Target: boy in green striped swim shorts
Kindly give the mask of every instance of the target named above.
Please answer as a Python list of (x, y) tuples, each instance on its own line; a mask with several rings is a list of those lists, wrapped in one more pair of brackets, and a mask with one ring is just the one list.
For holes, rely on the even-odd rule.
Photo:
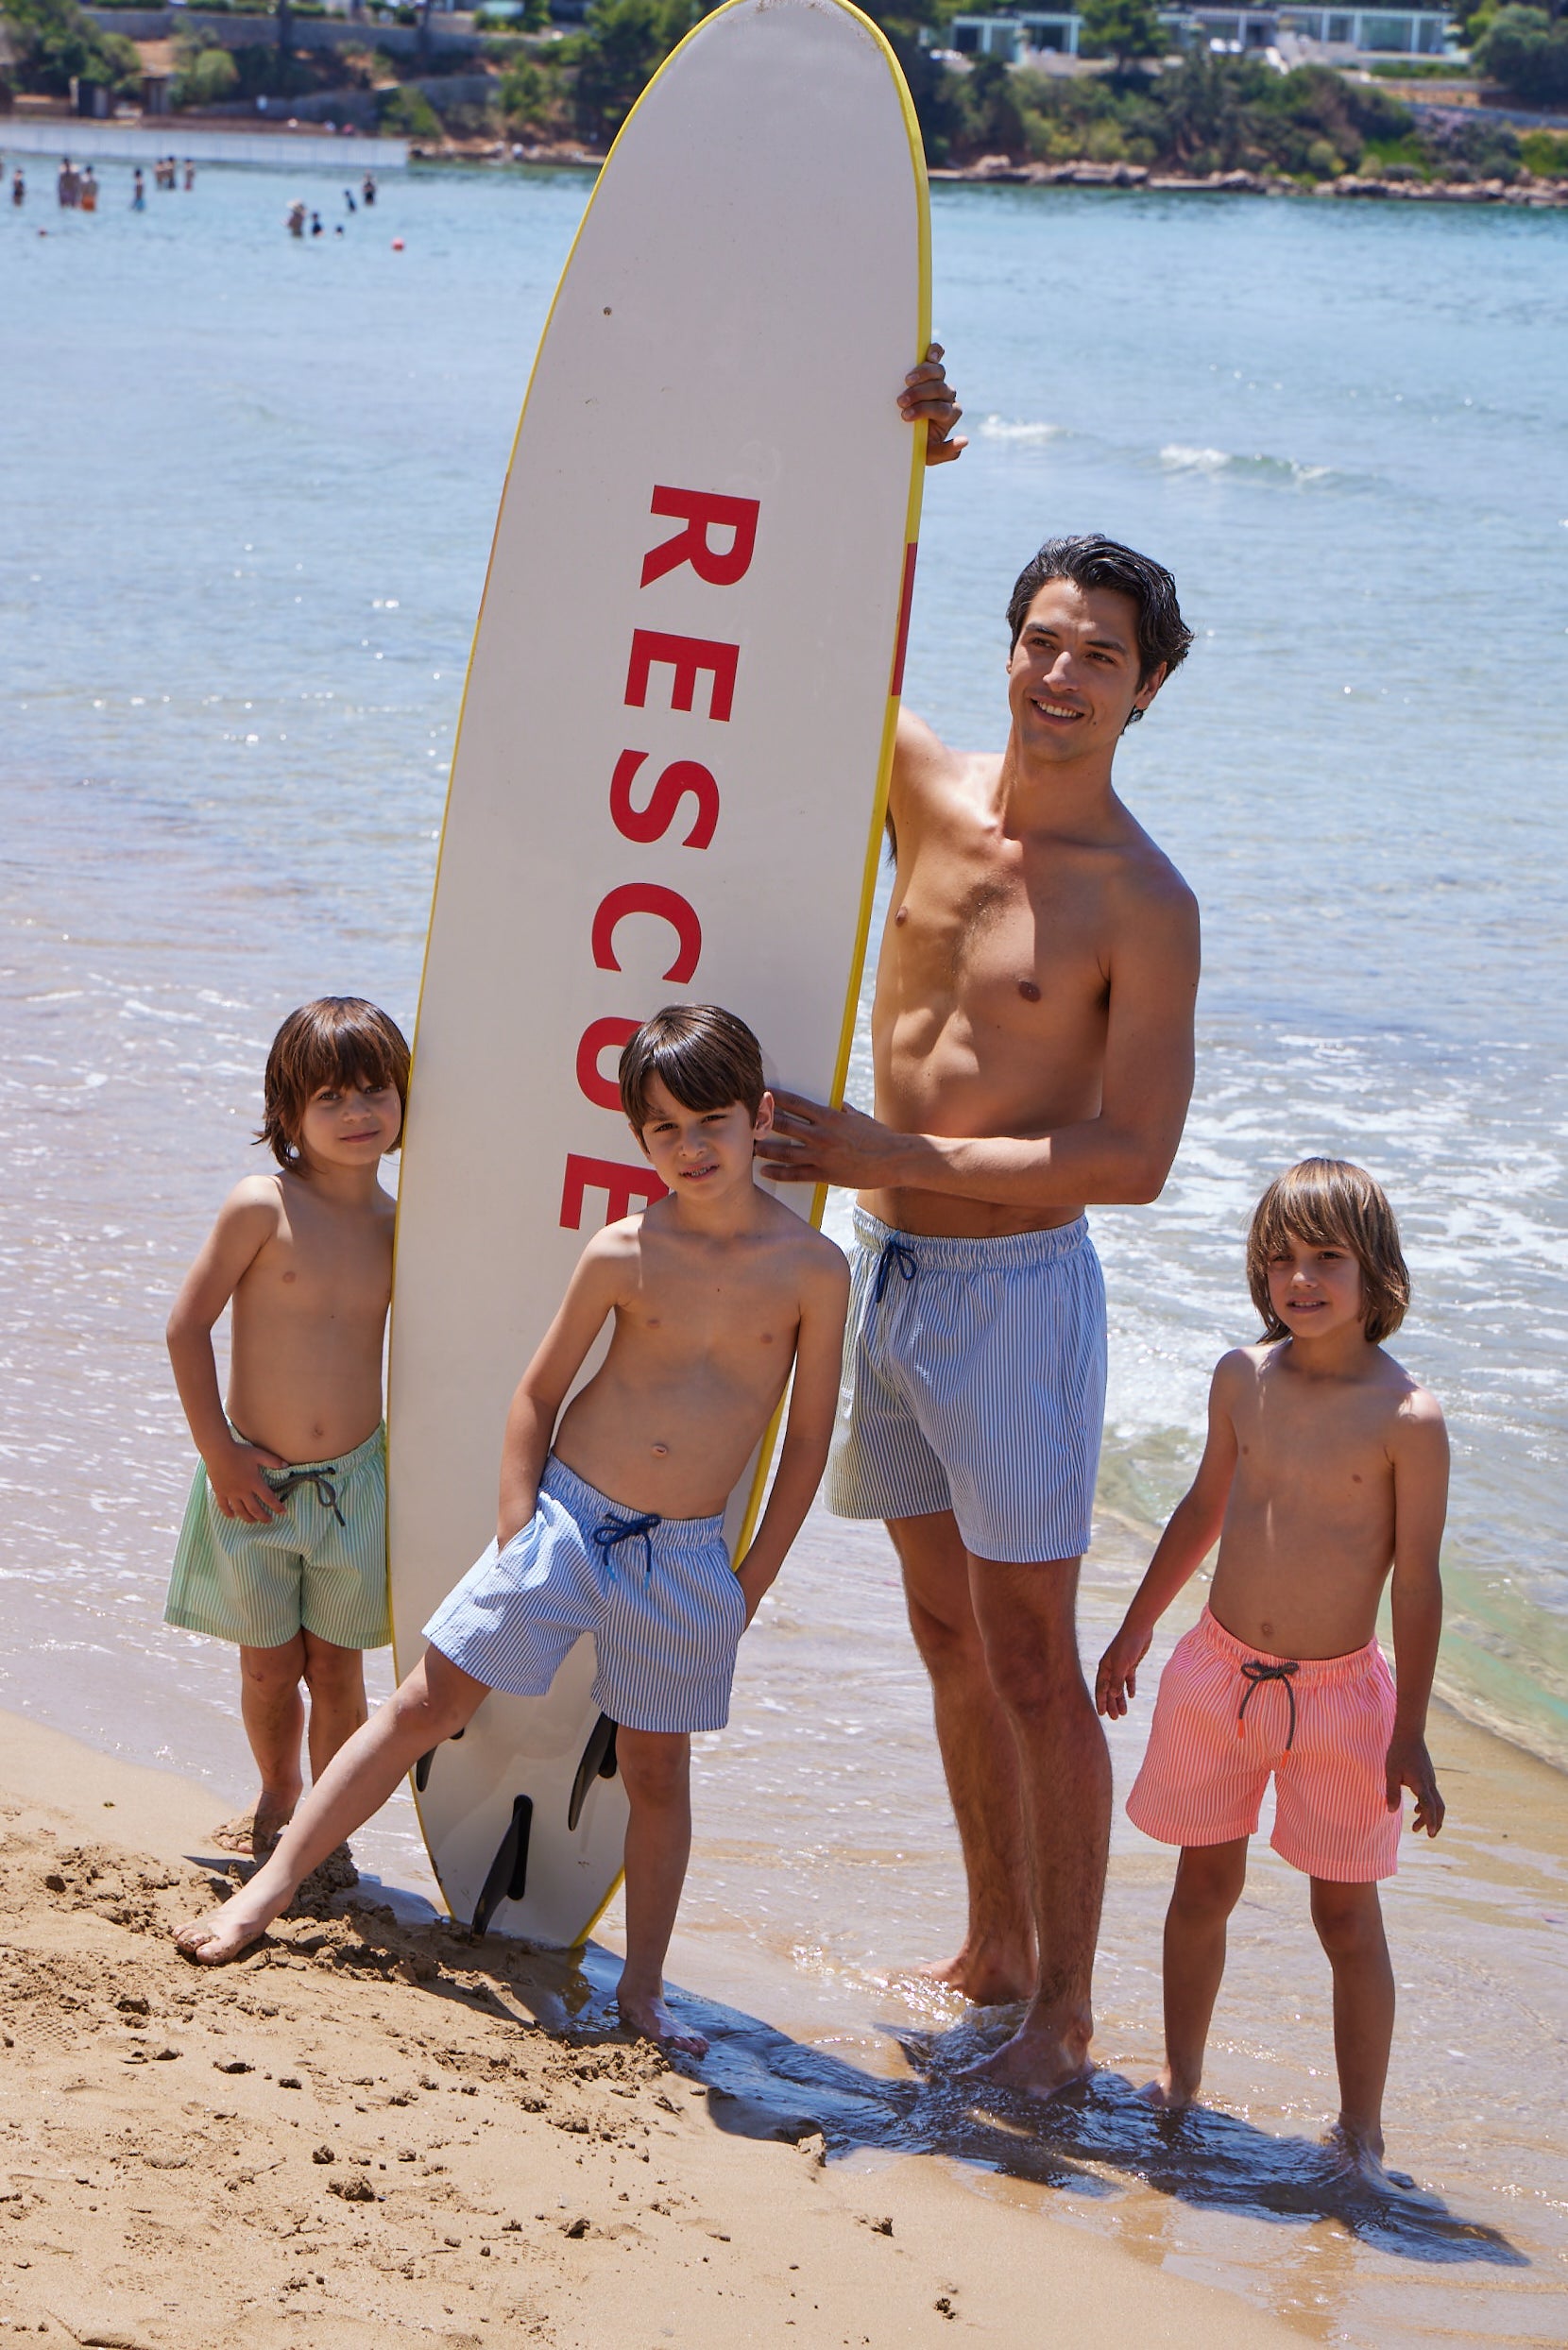
[[(394, 1202), (378, 1182), (379, 1162), (401, 1142), (410, 1052), (393, 1020), (364, 999), (333, 996), (302, 1006), (281, 1025), (267, 1059), (261, 1142), (270, 1145), (277, 1170), (246, 1178), (231, 1191), (183, 1285), (168, 1322), (167, 1340), (180, 1399), (200, 1456), (180, 1531), (165, 1611), (167, 1623), (239, 1645), (242, 1716), (262, 1784), (252, 1814), (214, 1831), (216, 1842), (264, 1860), (290, 1818), (302, 1789), (301, 1743), (307, 1744), (313, 1780), (366, 1717), (362, 1651), (389, 1643), (381, 1361), (390, 1296)], [(211, 1332), (227, 1305), (231, 1315), (228, 1401), (221, 1400)]]

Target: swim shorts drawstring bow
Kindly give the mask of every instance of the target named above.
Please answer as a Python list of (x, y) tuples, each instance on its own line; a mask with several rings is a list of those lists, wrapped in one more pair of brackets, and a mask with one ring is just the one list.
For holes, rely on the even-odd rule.
[(1292, 1681), (1299, 1669), (1296, 1662), (1267, 1662), (1257, 1657), (1241, 1661), (1239, 1669), (1248, 1685), (1241, 1698), (1237, 1715), (1237, 1738), (1243, 1737), (1246, 1711), (1258, 1688), (1268, 1680), (1283, 1683), (1289, 1706), (1288, 1727), (1286, 1746), (1287, 1751), (1292, 1747), (1297, 1723), (1296, 1699)]
[(895, 1235), (887, 1240), (880, 1252), (873, 1290), (873, 1303), (878, 1305), (882, 1303), (889, 1281), (895, 1267), (905, 1283), (912, 1282), (919, 1272), (919, 1262), (914, 1252)]
[(603, 1558), (607, 1570), (613, 1576), (616, 1567), (614, 1553), (619, 1543), (630, 1540), (641, 1540), (645, 1557), (645, 1575), (651, 1575), (653, 1561), (651, 1534), (663, 1521), (658, 1513), (644, 1513), (622, 1520), (606, 1516), (591, 1529), (591, 1540)]
[(308, 1485), (313, 1488), (319, 1505), (331, 1511), (340, 1527), (346, 1526), (332, 1477), (337, 1473), (336, 1464), (328, 1464), (322, 1467), (294, 1470), (271, 1490), (281, 1498), (286, 1498), (297, 1487)]

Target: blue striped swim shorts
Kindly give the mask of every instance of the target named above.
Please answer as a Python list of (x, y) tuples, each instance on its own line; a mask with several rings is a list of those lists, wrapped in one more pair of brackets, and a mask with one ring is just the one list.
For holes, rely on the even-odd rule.
[(971, 1556), (1024, 1564), (1081, 1557), (1089, 1545), (1104, 1405), (1106, 1353), (1104, 1283), (1084, 1218), (1047, 1231), (991, 1238), (939, 1238), (897, 1231), (857, 1207), (857, 1240), (839, 1413), (827, 1479), (828, 1507), (840, 1517), (893, 1520), (950, 1510)]
[(551, 1455), (544, 1467), (534, 1518), (501, 1550), (494, 1541), (424, 1626), (424, 1636), (443, 1656), (489, 1688), (529, 1697), (546, 1694), (568, 1653), (585, 1633), (594, 1640), (598, 1666), (591, 1702), (619, 1725), (634, 1730), (684, 1733), (718, 1730), (725, 1726), (738, 1644), (744, 1626), (744, 1599), (724, 1542), (722, 1517), (667, 1520), (609, 1500)]

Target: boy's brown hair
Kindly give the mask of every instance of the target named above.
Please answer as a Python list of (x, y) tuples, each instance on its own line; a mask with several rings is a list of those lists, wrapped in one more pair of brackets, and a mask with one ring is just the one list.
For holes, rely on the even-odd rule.
[(753, 1031), (736, 1015), (712, 1004), (667, 1006), (642, 1024), (623, 1047), (619, 1064), (619, 1083), (622, 1111), (639, 1138), (652, 1115), (647, 1094), (650, 1083), (656, 1077), (678, 1104), (694, 1111), (718, 1110), (742, 1102), (755, 1122), (766, 1086), (760, 1049)]
[(1410, 1286), (1393, 1211), (1380, 1185), (1366, 1171), (1351, 1163), (1321, 1157), (1299, 1162), (1270, 1184), (1254, 1212), (1247, 1247), (1247, 1277), (1253, 1301), (1264, 1323), (1264, 1342), (1275, 1342), (1290, 1335), (1270, 1305), (1268, 1280), (1270, 1261), (1289, 1236), (1318, 1247), (1339, 1246), (1355, 1257), (1361, 1270), (1365, 1337), (1377, 1345), (1398, 1329), (1409, 1305)]
[(299, 1142), (306, 1107), (315, 1094), (325, 1087), (357, 1083), (367, 1089), (394, 1085), (405, 1116), (411, 1051), (392, 1018), (365, 998), (331, 997), (309, 1002), (289, 1014), (278, 1031), (268, 1054), (264, 1083), (264, 1121), (254, 1139), (269, 1145), (280, 1167), (304, 1176), (309, 1173), (300, 1156)]

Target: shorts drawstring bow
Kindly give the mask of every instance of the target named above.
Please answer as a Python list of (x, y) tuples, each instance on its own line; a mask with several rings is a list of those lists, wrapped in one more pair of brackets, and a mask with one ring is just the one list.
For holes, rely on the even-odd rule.
[(346, 1522), (339, 1505), (337, 1490), (332, 1479), (339, 1473), (334, 1463), (318, 1467), (293, 1470), (271, 1490), (281, 1498), (285, 1498), (298, 1487), (309, 1486), (314, 1489), (318, 1504), (332, 1513), (340, 1527), (345, 1527)]
[(1248, 1685), (1241, 1698), (1237, 1714), (1237, 1738), (1243, 1737), (1246, 1711), (1253, 1696), (1265, 1682), (1275, 1681), (1283, 1684), (1289, 1707), (1287, 1751), (1292, 1747), (1297, 1725), (1297, 1709), (1293, 1679), (1299, 1669), (1297, 1662), (1268, 1662), (1256, 1657), (1242, 1661), (1238, 1670)]
[(651, 1535), (663, 1522), (659, 1513), (642, 1513), (629, 1518), (618, 1519), (606, 1516), (591, 1529), (591, 1541), (602, 1556), (607, 1570), (612, 1576), (616, 1570), (615, 1550), (622, 1541), (640, 1540), (644, 1547), (645, 1575), (651, 1575), (653, 1561)]
[(873, 1303), (878, 1305), (882, 1303), (888, 1284), (895, 1268), (906, 1284), (913, 1281), (919, 1272), (919, 1262), (914, 1252), (896, 1235), (889, 1237), (880, 1251), (873, 1291)]

